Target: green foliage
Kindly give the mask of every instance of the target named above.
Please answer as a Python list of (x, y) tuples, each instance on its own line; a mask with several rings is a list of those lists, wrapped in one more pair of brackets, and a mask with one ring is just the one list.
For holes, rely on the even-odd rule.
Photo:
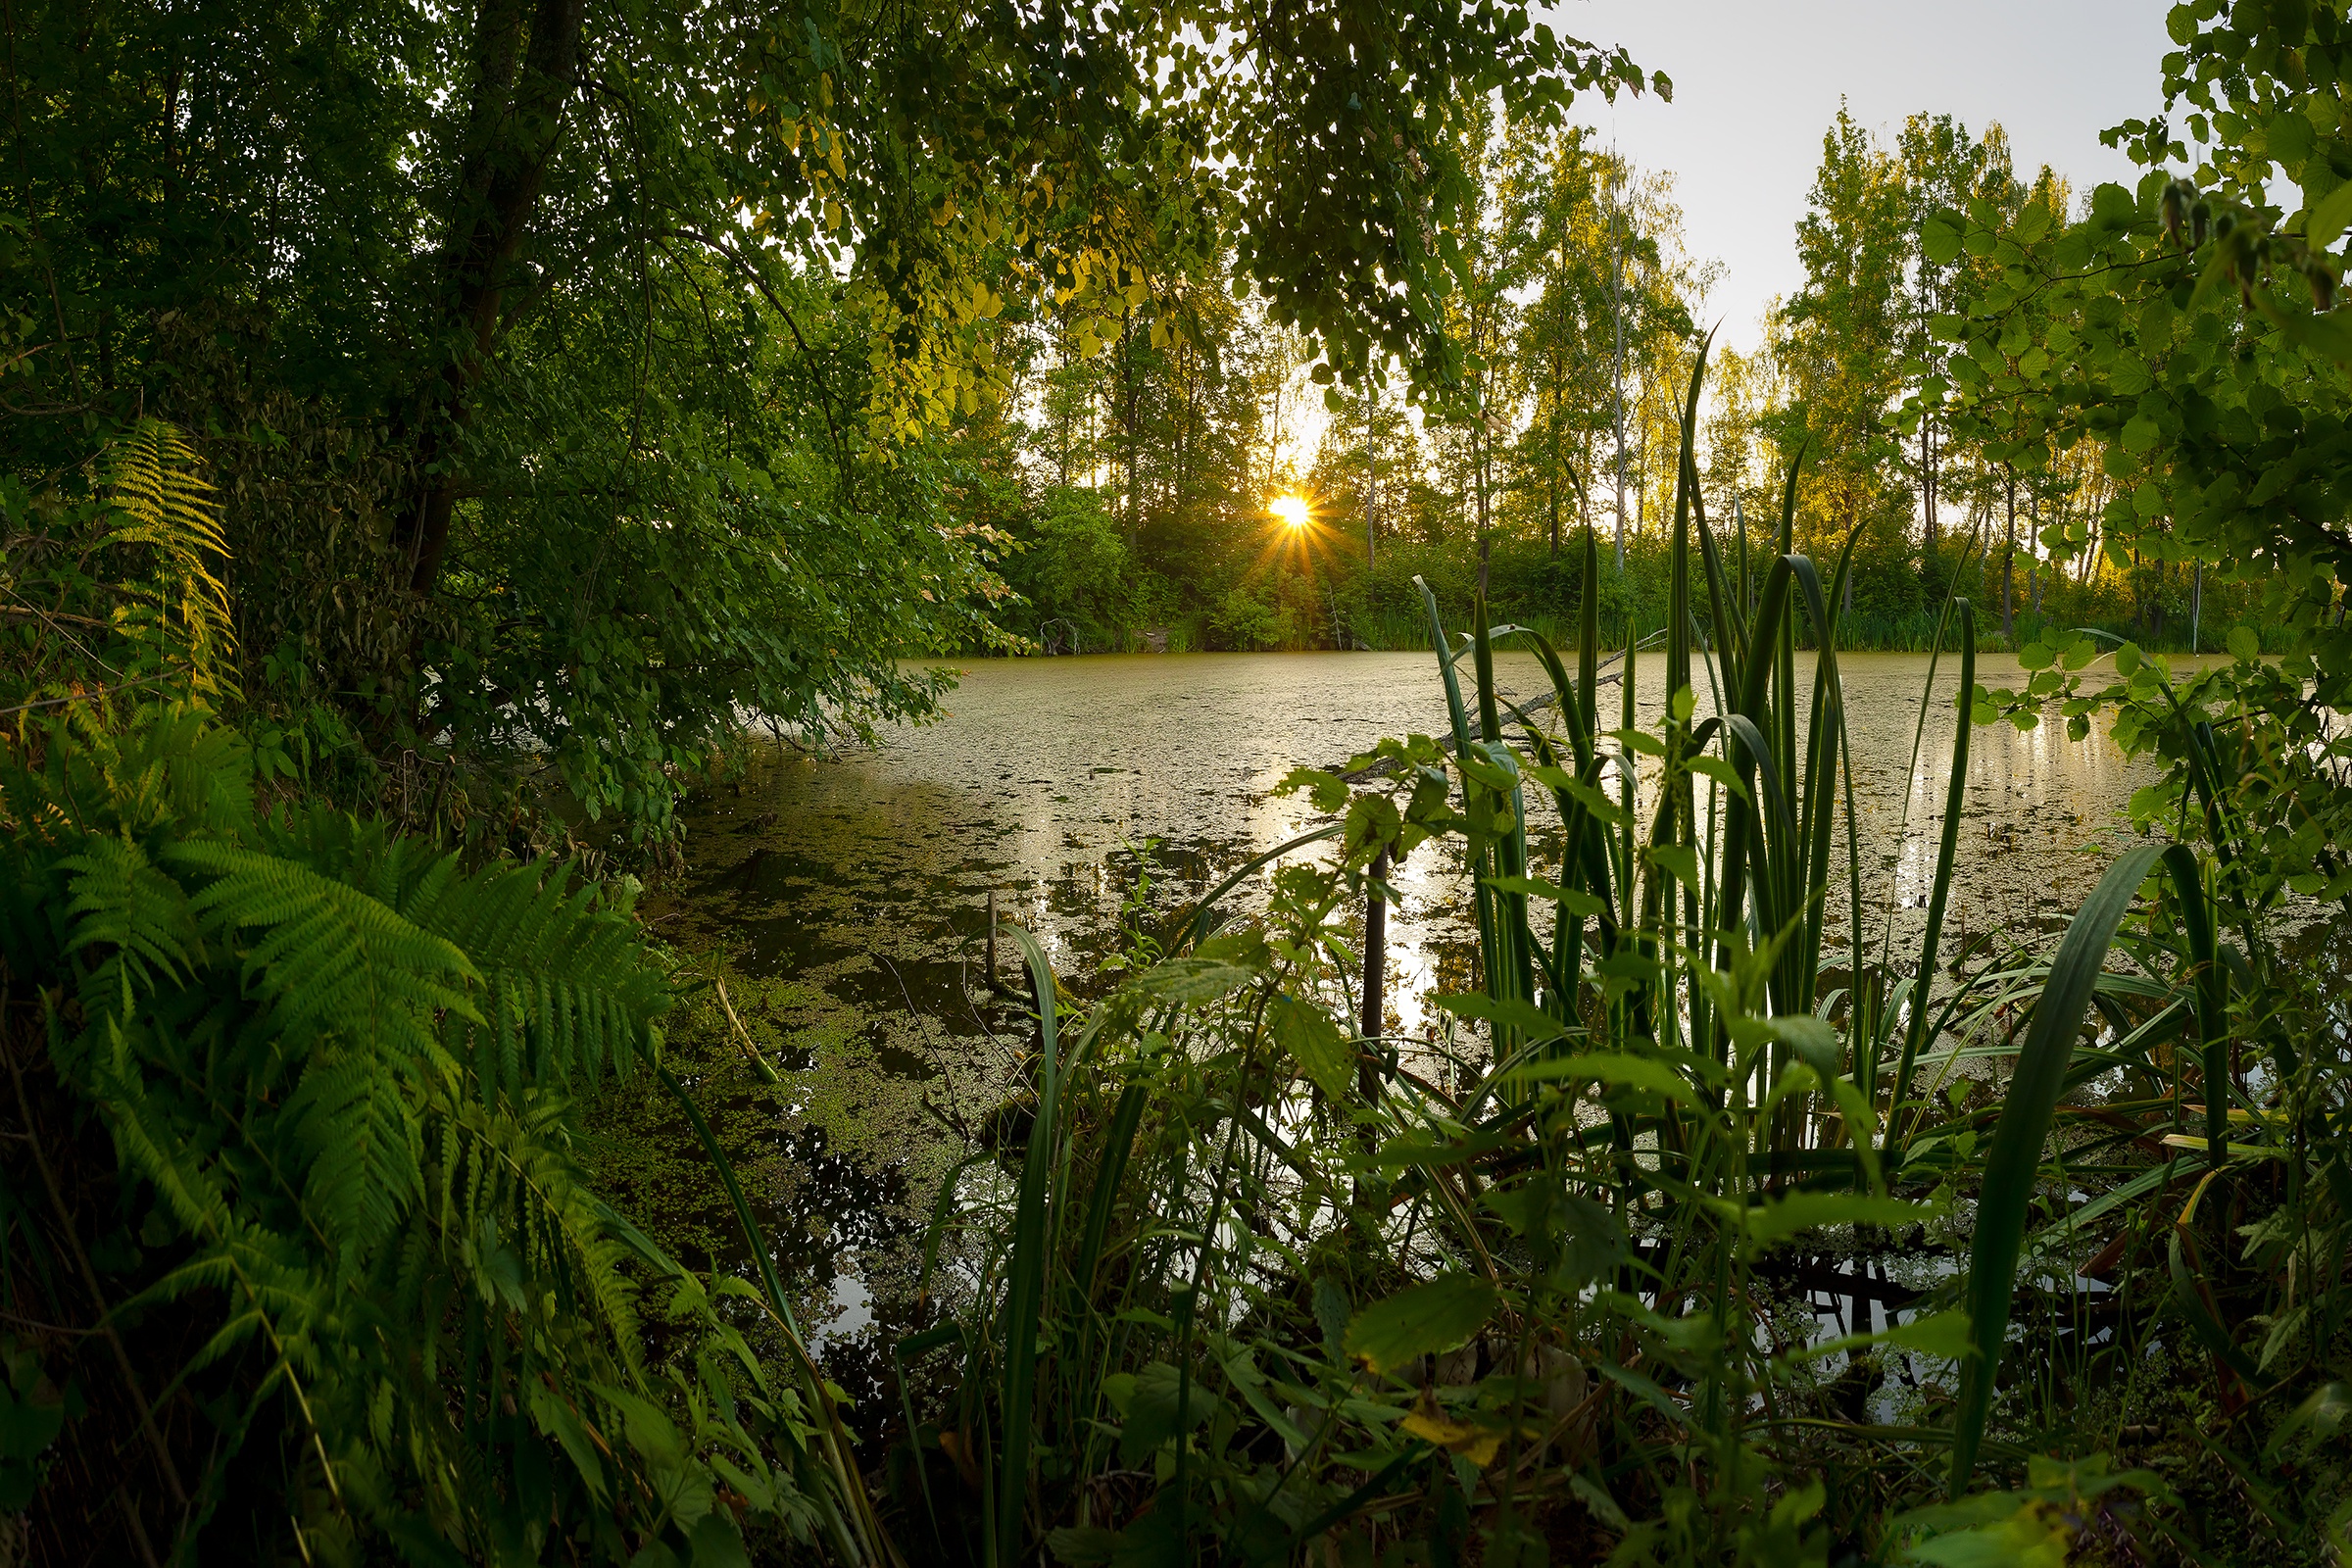
[[(0, 373), (11, 547), (72, 553), (56, 525), (89, 502), (92, 441), (169, 417), (210, 464), (226, 543), (246, 662), (220, 674), (252, 695), (264, 729), (338, 730), (337, 786), (418, 826), (514, 844), (543, 833), (559, 793), (642, 840), (667, 837), (678, 784), (725, 754), (748, 716), (809, 732), (926, 713), (941, 680), (903, 659), (998, 646), (999, 539), (962, 502), (1008, 477), (986, 436), (1016, 395), (1010, 341), (1022, 321), (1058, 313), (1085, 354), (1121, 332), (1167, 275), (1190, 276), (1231, 309), (1232, 258), (1274, 315), (1353, 372), (1395, 357), (1438, 391), (1457, 366), (1435, 320), (1452, 284), (1466, 182), (1451, 133), (1468, 106), (1498, 92), (1522, 119), (1555, 121), (1575, 91), (1667, 86), (1512, 7), (1446, 5), (1399, 18), (1350, 0), (1271, 19), (1229, 5), (1090, 16), (952, 7), (915, 27), (849, 6), (680, 10), (627, 0), (540, 7), (504, 0), (427, 11), (372, 3), (328, 15), (241, 0), (189, 19), (134, 9), (100, 24), (45, 0), (7, 18), (14, 181), (0, 223)], [(1188, 312), (1143, 313), (1152, 348), (1182, 354)], [(14, 617), (92, 612), (11, 593)], [(82, 659), (66, 677), (96, 685), (105, 668)]]
[[(900, 1499), (955, 1554), (1006, 1562), (1040, 1534), (1064, 1561), (1278, 1559), (1396, 1544), (1513, 1560), (1536, 1539), (1618, 1563), (2074, 1560), (2099, 1543), (2135, 1553), (2234, 1551), (2234, 1520), (2202, 1482), (2109, 1468), (2118, 1426), (2192, 1382), (2287, 1445), (2337, 1405), (2347, 1255), (2325, 1171), (2341, 1135), (2343, 1056), (2276, 998), (2314, 995), (2285, 968), (2224, 980), (2205, 889), (2230, 875), (2175, 845), (2169, 896), (2141, 897), (2156, 846), (2120, 859), (2051, 955), (1947, 937), (1938, 918), (1956, 872), (1970, 726), (1956, 731), (1928, 932), (1915, 961), (1889, 954), (1858, 861), (1838, 670), (1840, 582), (1790, 549), (1796, 486), (1785, 490), (1778, 550), (1742, 607), (1686, 446), (1664, 649), (1628, 655), (1619, 723), (1602, 717), (1598, 606), (1586, 599), (1572, 660), (1535, 638), (1558, 717), (1523, 715), (1497, 692), (1485, 607), (1453, 637), (1433, 590), (1422, 595), (1452, 734), (1386, 742), (1340, 773), (1295, 771), (1337, 853), (1277, 869), (1263, 919), (1220, 931), (1217, 890), (1091, 1011), (1071, 1017), (1037, 951), (1040, 1097), (1012, 1208), (941, 1213), (976, 1240), (977, 1290), (955, 1323), (902, 1345), (903, 1359), (950, 1380), (907, 1436)], [(1480, 932), (1469, 994), (1443, 996), (1427, 1034), (1356, 1032), (1363, 960), (1351, 912), (1390, 865), (1436, 841), (1462, 857)], [(2081, 1303), (2048, 1284), (2086, 1268), (2117, 1286), (2112, 1338), (2088, 1348), (2050, 1331)], [(1869, 1262), (1965, 1250), (1968, 1268), (1865, 1314)], [(2333, 1450), (2310, 1505), (2266, 1490), (2259, 1505), (2287, 1540), (2335, 1507), (2344, 1473)], [(974, 1456), (999, 1489), (985, 1538), (941, 1490)], [(2232, 1264), (2197, 1206), (2227, 1185), (2252, 1223)], [(1852, 1290), (1856, 1333), (1830, 1333), (1812, 1310), (1815, 1290)], [(2014, 1059), (2000, 1095), (1953, 1077), (1964, 1054)], [(2188, 1128), (2214, 1126), (2208, 1083), (2237, 1107), (2226, 1158)], [(1941, 617), (1973, 688), (1974, 610), (1960, 603)], [(1645, 680), (1670, 692), (1662, 724), (1636, 728), (1630, 689)], [(2166, 1415), (2167, 1464), (2213, 1442)], [(2161, 1195), (2181, 1173), (2189, 1150), (2206, 1172), (2179, 1211)], [(2259, 1171), (2301, 1161), (2302, 1199), (2261, 1187)], [(1691, 632), (1702, 596), (1726, 635), (1709, 650)], [(2268, 1074), (2231, 1083), (2259, 1039)], [(2106, 1074), (2127, 1088), (2089, 1104), (2084, 1086)], [(1599, 580), (1600, 540), (1586, 535), (1587, 581)], [(1946, 1472), (1958, 1501), (1926, 1508)]]
[[(536, 1549), (554, 1532), (602, 1558), (624, 1559), (655, 1541), (684, 1559), (724, 1561), (745, 1521), (807, 1536), (816, 1520), (794, 1472), (808, 1451), (809, 1415), (795, 1388), (775, 1385), (695, 1280), (658, 1254), (583, 1185), (566, 1152), (566, 1092), (653, 1060), (667, 991), (620, 906), (543, 868), (498, 863), (466, 875), (452, 857), (323, 807), (254, 818), (248, 744), (195, 708), (149, 705), (107, 723), (85, 716), (53, 724), (0, 775), (10, 827), (0, 918), (17, 1020), (8, 1043), (19, 1084), (46, 1072), (37, 1135), (70, 1149), (74, 1119), (95, 1114), (120, 1162), (112, 1174), (27, 1226), (62, 1252), (89, 1247), (109, 1223), (128, 1223), (148, 1255), (132, 1267), (100, 1266), (115, 1324), (174, 1322), (186, 1331), (140, 1334), (147, 1397), (181, 1384), (216, 1401), (217, 1434), (176, 1454), (193, 1501), (163, 1539), (206, 1540), (219, 1511), (256, 1491), (281, 1498), (268, 1523), (340, 1556), (380, 1538), (439, 1539), (470, 1557)], [(645, 1359), (640, 1298), (649, 1284), (683, 1348), (657, 1365)], [(746, 1498), (740, 1517), (714, 1501), (721, 1487)]]
[[(0, 1035), (21, 1130), (0, 1170), (0, 1247), (12, 1330), (0, 1470), (11, 1513), (30, 1506), (52, 1553), (169, 1551), (364, 1562), (396, 1547), (425, 1560), (533, 1561), (557, 1547), (583, 1560), (742, 1563), (746, 1539), (834, 1539), (860, 1493), (822, 1458), (834, 1413), (812, 1373), (775, 1377), (718, 1302), (748, 1288), (687, 1274), (587, 1187), (570, 1155), (570, 1095), (656, 1064), (670, 989), (629, 916), (627, 894), (575, 885), (568, 868), (494, 860), (467, 871), (451, 853), (320, 803), (258, 805), (268, 778), (255, 747), (199, 699), (221, 690), (228, 609), (205, 556), (220, 535), (171, 433), (147, 429), (117, 458), (107, 548), (141, 547), (157, 571), (116, 586), (122, 637), (152, 650), (170, 689), (84, 694), (20, 723), (0, 759)], [(41, 1464), (64, 1420), (79, 1452), (114, 1444), (131, 1472), (121, 1488), (85, 1467)]]

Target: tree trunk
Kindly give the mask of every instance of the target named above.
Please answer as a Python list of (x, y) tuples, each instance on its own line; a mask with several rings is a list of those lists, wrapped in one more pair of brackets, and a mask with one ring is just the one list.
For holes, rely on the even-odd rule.
[(585, 0), (536, 0), (524, 47), (524, 0), (483, 0), (475, 28), (475, 71), (456, 200), (439, 264), (448, 287), (446, 322), (456, 352), (420, 395), (414, 445), (416, 471), (425, 478), (415, 507), (395, 527), (394, 547), (408, 564), (412, 591), (430, 595), (442, 569), (460, 478), (440, 469), (470, 412), (467, 401), (495, 347), (505, 289), (562, 136), (564, 114), (577, 72)]
[(2004, 638), (2014, 642), (2013, 598), (2013, 574), (2016, 515), (2015, 505), (2015, 470), (2009, 469), (2006, 475), (2006, 520), (2002, 584), (2002, 624)]
[(1614, 427), (1616, 447), (1616, 566), (1621, 577), (1624, 573), (1626, 550), (1625, 507), (1626, 503), (1626, 446), (1624, 409), (1624, 361), (1623, 275), (1622, 253), (1618, 243), (1616, 207), (1613, 202), (1610, 215), (1610, 240), (1612, 256), (1612, 309), (1615, 342), (1615, 368)]

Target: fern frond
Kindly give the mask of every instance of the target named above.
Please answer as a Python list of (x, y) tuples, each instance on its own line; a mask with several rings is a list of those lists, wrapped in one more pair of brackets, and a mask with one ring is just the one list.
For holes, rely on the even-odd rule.
[(213, 498), (214, 487), (201, 477), (202, 461), (173, 426), (162, 420), (146, 419), (109, 448), (102, 475), (118, 513), (108, 543), (152, 547), (165, 565), (165, 586), (157, 598), (160, 608), (176, 610), (193, 690), (219, 694), (229, 680), (227, 664), (235, 647), (226, 587), (209, 563), (229, 553)]
[[(92, 974), (92, 986), (111, 990), (124, 980), (142, 995), (153, 990), (159, 968), (166, 980), (176, 985), (193, 966), (202, 942), (188, 898), (176, 882), (156, 867), (138, 843), (110, 838), (92, 838), (83, 851), (58, 862), (73, 873), (69, 912), (74, 922), (64, 948), (74, 954), (104, 943), (116, 950)], [(111, 968), (119, 963), (126, 973), (118, 977)]]
[(341, 1271), (351, 1273), (390, 1235), (409, 1205), (422, 1196), (421, 1163), (423, 1133), (415, 1102), (416, 1098), (400, 1057), (364, 1044), (334, 1044), (313, 1057), (286, 1108), (310, 1160), (305, 1196), (310, 1211), (336, 1247)]
[(94, 1075), (93, 1084), (121, 1158), (153, 1188), (182, 1231), (197, 1237), (218, 1236), (225, 1231), (232, 1211), (228, 1194), (208, 1164), (196, 1156), (183, 1136), (158, 1108), (133, 1061), (119, 1020), (108, 1018), (109, 1058)]
[[(445, 1251), (478, 1271), (482, 1260), (469, 1252), (484, 1221), (492, 1220), (519, 1252), (529, 1274), (555, 1292), (561, 1311), (590, 1319), (633, 1380), (642, 1381), (636, 1289), (624, 1272), (630, 1250), (605, 1216), (604, 1207), (553, 1137), (564, 1115), (561, 1103), (535, 1097), (522, 1115), (468, 1102), (455, 1107), (449, 1124), (463, 1136), (467, 1158), (442, 1165), (436, 1175), (442, 1186), (433, 1206), (442, 1217)], [(476, 1284), (485, 1297), (496, 1295), (496, 1283), (484, 1276)]]
[(214, 878), (190, 902), (199, 921), (219, 929), (265, 932), (245, 955), (245, 975), (271, 1004), (279, 1027), (286, 1032), (330, 1030), (401, 1043), (407, 1054), (423, 1060), (439, 1057), (438, 1048), (424, 1024), (436, 1011), (479, 1021), (466, 989), (480, 977), (465, 954), (449, 941), (417, 927), (375, 899), (286, 859), (231, 845), (195, 841), (175, 845), (167, 853), (172, 862)]
[(419, 924), (445, 936), (468, 953), (484, 973), (488, 1025), (462, 1042), (486, 1094), (517, 1095), (525, 1082), (556, 1086), (579, 1080), (594, 1084), (609, 1070), (620, 1075), (656, 1056), (659, 1037), (652, 1023), (671, 1003), (667, 983), (651, 961), (633, 925), (625, 917), (598, 907), (593, 887), (569, 888), (569, 870), (495, 864), (461, 880), (432, 885), (420, 880), (409, 908)]

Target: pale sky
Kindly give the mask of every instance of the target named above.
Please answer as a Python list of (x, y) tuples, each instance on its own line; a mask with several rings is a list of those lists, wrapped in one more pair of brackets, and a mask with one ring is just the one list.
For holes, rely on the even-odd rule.
[(1912, 112), (1952, 113), (1974, 132), (1995, 120), (2007, 127), (2021, 176), (2047, 162), (2083, 192), (2105, 179), (2132, 183), (2133, 166), (2097, 140), (2102, 128), (2161, 109), (2160, 57), (2172, 46), (2163, 26), (2168, 0), (1565, 0), (1543, 13), (1558, 30), (1598, 44), (1622, 44), (1645, 72), (1664, 71), (1675, 83), (1672, 104), (1621, 94), (1614, 107), (1596, 96), (1580, 99), (1574, 112), (1642, 168), (1673, 172), (1690, 254), (1725, 266), (1706, 307), (1728, 344), (1752, 349), (1767, 303), (1799, 285), (1792, 233), (1842, 93), (1858, 121), (1887, 140)]

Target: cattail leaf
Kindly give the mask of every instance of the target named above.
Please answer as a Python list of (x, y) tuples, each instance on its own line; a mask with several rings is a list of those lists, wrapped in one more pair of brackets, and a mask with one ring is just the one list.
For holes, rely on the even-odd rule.
[(2114, 935), (2162, 848), (2148, 845), (2130, 852), (2112, 865), (2076, 915), (2060, 944), (2033, 1016), (1990, 1145), (1979, 1197), (1967, 1298), (1972, 1320), (1972, 1357), (1963, 1369), (1949, 1487), (1955, 1498), (1964, 1491), (1982, 1442), (2008, 1324), (2017, 1266), (2046, 1140), (2080, 1031)]

